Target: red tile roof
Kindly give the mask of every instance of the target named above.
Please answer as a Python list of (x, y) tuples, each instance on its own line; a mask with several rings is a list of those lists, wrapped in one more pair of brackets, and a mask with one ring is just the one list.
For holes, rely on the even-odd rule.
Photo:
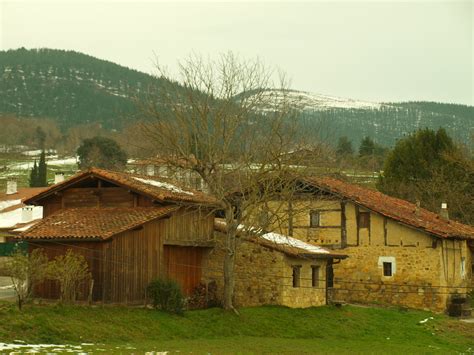
[(125, 208), (85, 208), (65, 209), (51, 215), (19, 235), (21, 239), (100, 239), (104, 240), (117, 234), (139, 226), (151, 220), (165, 216), (175, 211), (177, 207), (173, 206), (171, 207), (147, 207)]
[(309, 178), (304, 181), (309, 185), (331, 193), (354, 202), (373, 211), (404, 224), (426, 232), (433, 235), (444, 238), (451, 238), (474, 239), (474, 227), (451, 220), (444, 219), (439, 215), (422, 208), (416, 214), (416, 205), (405, 200), (398, 199), (373, 190), (332, 178)]
[(33, 204), (40, 199), (52, 193), (62, 189), (74, 183), (92, 176), (108, 181), (127, 188), (138, 193), (148, 196), (155, 200), (166, 202), (179, 202), (195, 204), (217, 204), (216, 200), (211, 196), (199, 191), (179, 186), (175, 182), (156, 176), (149, 176), (119, 172), (112, 171), (95, 168), (81, 172), (67, 179), (60, 183), (51, 186), (45, 190), (38, 194), (29, 198), (25, 202)]
[[(273, 233), (268, 233), (261, 235), (259, 233), (248, 230), (238, 229), (238, 236), (245, 240), (265, 247), (274, 250), (278, 251), (290, 256), (300, 258), (325, 259), (329, 258), (344, 259), (348, 256), (344, 254), (335, 253), (318, 245), (296, 239), (292, 237)], [(214, 229), (219, 232), (224, 233), (227, 231), (227, 226), (225, 220), (216, 218), (214, 225)]]

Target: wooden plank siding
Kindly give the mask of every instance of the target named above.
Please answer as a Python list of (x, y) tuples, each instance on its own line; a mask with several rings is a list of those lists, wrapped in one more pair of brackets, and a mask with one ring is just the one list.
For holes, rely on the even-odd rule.
[(44, 208), (43, 212), (44, 218), (63, 208), (76, 208), (99, 207), (149, 207), (153, 206), (153, 201), (149, 198), (132, 192), (120, 187), (104, 187), (100, 188), (88, 187), (79, 187), (75, 188), (69, 188), (57, 194), (45, 198), (42, 203)]
[(195, 288), (201, 282), (202, 274), (202, 261), (204, 250), (203, 248), (195, 247), (169, 246), (164, 246), (164, 252), (166, 268), (168, 278), (177, 281), (180, 285), (184, 294), (189, 297)]
[[(145, 292), (147, 286), (154, 278), (180, 275), (178, 279), (186, 293), (190, 294), (201, 278), (201, 261), (204, 248), (194, 247), (176, 247), (164, 246), (165, 241), (181, 241), (208, 242), (214, 239), (213, 229), (214, 219), (213, 215), (194, 208), (187, 208), (182, 207), (168, 218), (158, 219), (148, 222), (137, 228), (117, 234), (108, 240), (100, 242), (68, 242), (64, 241), (56, 242), (32, 242), (32, 248), (42, 246), (50, 259), (65, 252), (70, 248), (85, 257), (89, 264), (94, 281), (93, 300), (108, 303), (115, 303), (136, 304), (143, 303), (146, 297)], [(41, 298), (59, 298), (59, 285), (51, 280), (40, 285), (35, 291), (35, 296)], [(170, 265), (191, 263), (197, 267), (170, 269)], [(165, 247), (168, 253), (165, 258)]]

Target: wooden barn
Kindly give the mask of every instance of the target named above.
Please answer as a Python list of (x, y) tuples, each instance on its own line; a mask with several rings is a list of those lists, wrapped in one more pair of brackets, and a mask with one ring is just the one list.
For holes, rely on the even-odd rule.
[[(186, 294), (190, 295), (201, 280), (203, 257), (214, 244), (214, 223), (213, 210), (215, 201), (205, 193), (179, 187), (170, 182), (154, 176), (145, 176), (114, 172), (93, 168), (80, 173), (29, 198), (25, 203), (43, 206), (44, 219), (21, 234), (20, 238), (28, 241), (30, 249), (42, 248), (50, 259), (65, 253), (69, 249), (84, 256), (88, 262), (93, 277), (92, 300), (102, 302), (135, 304), (144, 302), (146, 287), (153, 278), (168, 277), (178, 280)], [(52, 281), (46, 281), (35, 289), (35, 297), (55, 299), (59, 297), (59, 285)], [(89, 284), (85, 284), (78, 299), (86, 299), (89, 294)]]

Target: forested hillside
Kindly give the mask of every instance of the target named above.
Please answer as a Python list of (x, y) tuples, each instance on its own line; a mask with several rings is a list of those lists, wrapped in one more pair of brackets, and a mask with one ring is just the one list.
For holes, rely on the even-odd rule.
[(149, 75), (80, 53), (69, 51), (44, 49), (32, 50), (20, 49), (0, 52), (0, 113), (16, 114), (21, 117), (45, 117), (54, 118), (63, 128), (86, 123), (98, 122), (109, 128), (116, 128), (120, 127), (124, 119), (128, 119), (136, 113), (132, 98), (144, 92), (154, 79)]
[[(43, 49), (33, 50), (20, 49), (0, 52), (0, 115), (49, 119), (55, 122), (64, 131), (72, 127), (99, 123), (106, 129), (119, 129), (132, 121), (137, 112), (133, 98), (145, 93), (151, 84), (160, 84), (160, 80), (144, 73), (73, 51)], [(319, 134), (334, 142), (338, 137), (346, 136), (357, 146), (363, 137), (370, 136), (378, 143), (390, 147), (400, 138), (420, 128), (438, 128), (443, 126), (454, 139), (468, 143), (474, 133), (474, 107), (461, 105), (424, 102), (392, 103), (374, 103), (290, 90), (290, 95), (300, 107), (309, 129), (314, 128), (315, 135)]]
[(372, 137), (376, 142), (385, 146), (393, 146), (397, 140), (421, 128), (430, 128), (435, 130), (441, 127), (446, 129), (455, 140), (466, 143), (472, 142), (472, 137), (474, 133), (474, 107), (463, 105), (428, 102), (384, 103), (375, 103), (332, 97), (331, 96), (294, 91), (290, 93), (300, 105), (307, 125), (314, 128), (315, 132), (320, 132), (332, 140), (342, 136), (346, 136), (357, 145), (366, 136)]

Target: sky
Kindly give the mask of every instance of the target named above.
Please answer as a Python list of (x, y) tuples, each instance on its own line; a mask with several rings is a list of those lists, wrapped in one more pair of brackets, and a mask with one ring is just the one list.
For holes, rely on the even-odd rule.
[(75, 50), (149, 73), (154, 71), (155, 58), (172, 72), (176, 70), (178, 62), (194, 52), (212, 57), (231, 50), (244, 58), (258, 58), (271, 67), (284, 71), (291, 80), (293, 89), (377, 102), (424, 100), (474, 105), (474, 56), (473, 41), (474, 1), (339, 1), (274, 2), (270, 1), (207, 1), (122, 1), (64, 0), (60, 1), (0, 0), (0, 49), (5, 50), (22, 47), (31, 48), (43, 47)]

